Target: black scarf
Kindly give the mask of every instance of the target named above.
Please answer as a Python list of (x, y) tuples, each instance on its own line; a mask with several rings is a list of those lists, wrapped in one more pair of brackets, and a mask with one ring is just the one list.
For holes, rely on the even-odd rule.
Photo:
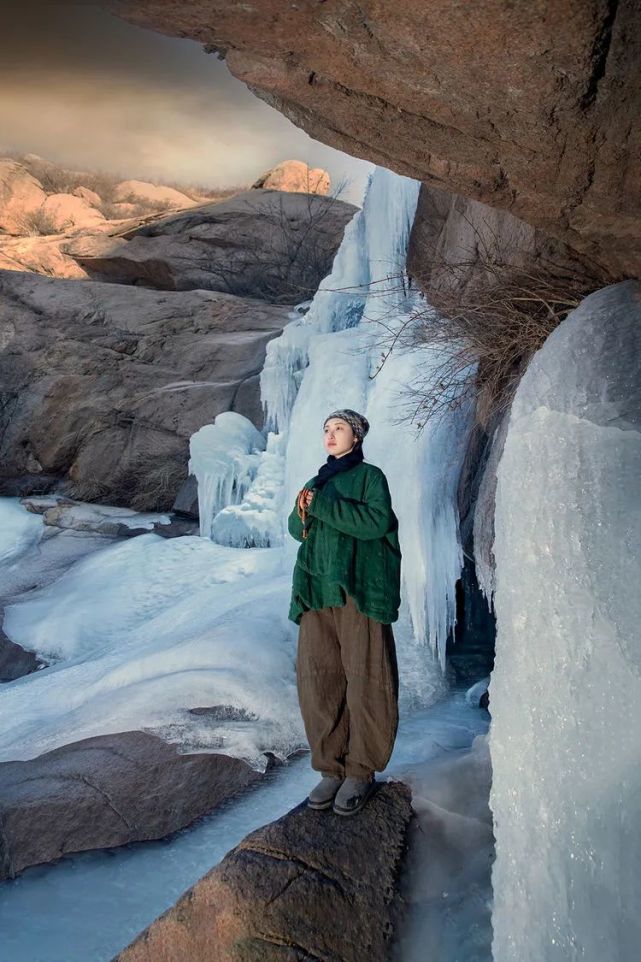
[(328, 455), (326, 462), (322, 464), (317, 474), (308, 484), (314, 488), (320, 488), (334, 475), (342, 471), (348, 470), (362, 462), (364, 459), (363, 451), (361, 443), (357, 443), (351, 451), (339, 457), (332, 454)]

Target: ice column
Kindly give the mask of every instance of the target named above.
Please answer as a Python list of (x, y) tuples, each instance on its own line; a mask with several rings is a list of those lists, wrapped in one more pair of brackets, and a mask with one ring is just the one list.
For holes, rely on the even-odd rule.
[(569, 962), (632, 962), (639, 957), (639, 907), (641, 903), (641, 408), (641, 281), (627, 280), (592, 293), (556, 328), (533, 358), (516, 392), (498, 472), (495, 530), (497, 642), (496, 661), (489, 688), (492, 723), (489, 739), (494, 774), (490, 800), (495, 822), (496, 858), (493, 867), (493, 962)]
[(241, 502), (258, 470), (260, 453), (265, 447), (265, 439), (249, 419), (235, 412), (220, 413), (211, 424), (204, 425), (190, 437), (190, 457), (187, 470), (196, 477), (198, 486), (198, 499), (201, 536), (211, 538), (213, 521), (217, 512), (227, 505)]

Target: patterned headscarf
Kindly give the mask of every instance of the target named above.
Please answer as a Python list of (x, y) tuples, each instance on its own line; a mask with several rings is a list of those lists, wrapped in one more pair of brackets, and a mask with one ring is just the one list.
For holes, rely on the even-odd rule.
[(332, 417), (340, 418), (349, 423), (356, 437), (356, 441), (351, 451), (338, 458), (333, 455), (328, 455), (326, 462), (321, 466), (317, 475), (309, 482), (311, 488), (302, 488), (297, 499), (297, 512), (303, 523), (302, 538), (306, 539), (308, 534), (307, 527), (307, 512), (306, 507), (301, 507), (298, 501), (302, 492), (321, 487), (335, 474), (349, 469), (363, 461), (362, 442), (370, 427), (368, 420), (362, 415), (351, 409), (341, 409), (333, 412), (324, 420), (323, 428)]
[(327, 416), (323, 424), (323, 428), (326, 425), (327, 421), (334, 417), (343, 419), (349, 424), (357, 437), (358, 441), (362, 443), (364, 437), (369, 430), (370, 425), (366, 417), (351, 409), (339, 409)]

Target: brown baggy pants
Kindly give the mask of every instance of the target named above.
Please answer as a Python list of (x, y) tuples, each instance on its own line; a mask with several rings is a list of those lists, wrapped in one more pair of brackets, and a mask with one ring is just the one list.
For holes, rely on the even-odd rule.
[(311, 752), (311, 768), (323, 773), (367, 779), (385, 768), (392, 752), (398, 725), (398, 672), (394, 637), (391, 624), (381, 623), (360, 612), (352, 598), (347, 596), (346, 605), (306, 610), (300, 619), (296, 667), (299, 703)]

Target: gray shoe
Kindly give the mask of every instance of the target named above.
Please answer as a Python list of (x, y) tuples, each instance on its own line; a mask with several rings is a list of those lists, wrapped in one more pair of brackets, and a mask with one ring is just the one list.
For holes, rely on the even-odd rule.
[(324, 809), (329, 808), (332, 804), (333, 800), (343, 781), (343, 777), (327, 774), (323, 774), (321, 781), (313, 788), (308, 797), (308, 806), (315, 809)]
[(349, 815), (354, 814), (360, 810), (375, 789), (377, 784), (375, 779), (369, 780), (361, 780), (347, 775), (335, 797), (333, 807), (334, 812), (341, 815)]

